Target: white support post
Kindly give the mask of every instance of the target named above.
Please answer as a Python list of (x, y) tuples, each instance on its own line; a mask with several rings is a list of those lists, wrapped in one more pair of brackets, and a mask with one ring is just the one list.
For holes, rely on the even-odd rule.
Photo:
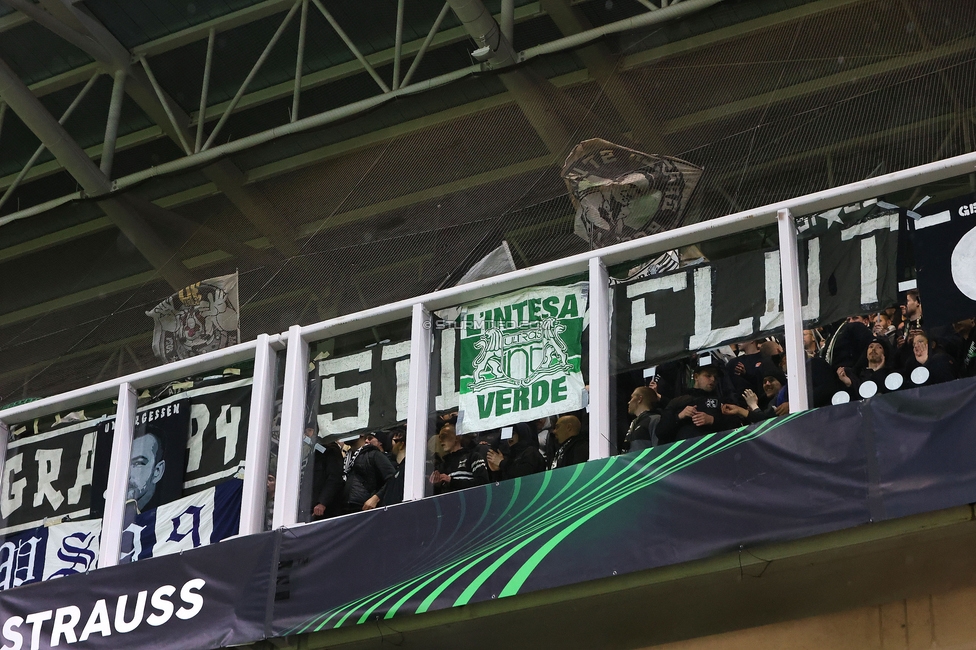
[(425, 489), (425, 469), (426, 465), (428, 424), (430, 417), (430, 361), (433, 340), (431, 314), (423, 304), (415, 304), (412, 309), (408, 404), (407, 417), (407, 432), (404, 486), (404, 502), (423, 498)]
[(796, 226), (789, 209), (780, 209), (777, 214), (781, 266), (786, 352), (788, 368), (788, 388), (790, 412), (794, 413), (807, 410), (809, 405), (806, 358), (803, 342), (802, 303), (800, 289), (799, 264)]
[(304, 416), (307, 386), (309, 350), (301, 335), (301, 326), (293, 325), (289, 330), (288, 335), (280, 430), (273, 519), (273, 529), (297, 524), (301, 476), (301, 462), (304, 433)]
[(126, 502), (131, 448), (136, 417), (137, 403), (137, 394), (133, 385), (127, 382), (119, 386), (118, 400), (109, 471), (103, 515), (98, 567), (103, 568), (117, 565), (119, 560)]
[(601, 258), (596, 257), (589, 260), (589, 434), (589, 460), (608, 458), (610, 451), (610, 343), (609, 274)]
[(265, 509), (267, 500), (267, 480), (271, 425), (276, 374), (276, 354), (270, 343), (270, 337), (266, 334), (260, 334), (257, 339), (251, 395), (250, 412), (247, 433), (247, 443), (239, 534), (246, 535), (262, 532), (264, 528)]

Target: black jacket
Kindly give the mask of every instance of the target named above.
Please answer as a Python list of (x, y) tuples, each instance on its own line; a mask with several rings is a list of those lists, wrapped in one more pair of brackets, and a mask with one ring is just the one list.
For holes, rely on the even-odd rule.
[(327, 445), (324, 452), (315, 451), (313, 469), (313, 489), (311, 502), (313, 506), (320, 504), (325, 506), (325, 514), (321, 517), (314, 517), (315, 519), (332, 517), (342, 514), (342, 497), (344, 485), (343, 478), (343, 458), (342, 453), (336, 445)]
[(396, 472), (393, 465), (389, 459), (381, 450), (370, 444), (365, 444), (358, 451), (349, 452), (356, 455), (354, 460), (346, 475), (343, 497), (346, 510), (361, 510), (364, 503), (382, 489), (386, 482), (393, 478)]
[(451, 480), (446, 483), (434, 485), (434, 494), (440, 494), (481, 485), (488, 484), (488, 476), (486, 464), (474, 449), (467, 449), (463, 448), (436, 459), (435, 466), (438, 471), (451, 476)]
[[(404, 481), (405, 463), (406, 457), (404, 460), (394, 465), (395, 473), (394, 477), (385, 484), (380, 493), (380, 505), (394, 505), (402, 502), (404, 493)], [(391, 463), (396, 462), (391, 457)]]
[(496, 481), (516, 478), (544, 471), (546, 469), (544, 457), (537, 447), (530, 442), (520, 440), (518, 444), (511, 447), (504, 460), (500, 463), (498, 471), (489, 471), (491, 479)]
[[(721, 398), (717, 392), (708, 392), (693, 387), (687, 394), (676, 398), (671, 401), (663, 412), (657, 431), (659, 442), (665, 444), (706, 434), (735, 428), (740, 425), (740, 421), (737, 417), (723, 415), (721, 411)], [(694, 424), (690, 418), (680, 419), (679, 414), (688, 406), (695, 406), (697, 410), (712, 416), (715, 420), (711, 425), (699, 427)]]
[(588, 460), (589, 446), (589, 441), (582, 433), (571, 437), (557, 447), (550, 465), (550, 469), (557, 469), (585, 462)]
[(637, 451), (658, 444), (656, 431), (661, 419), (661, 412), (656, 409), (643, 412), (632, 421), (621, 445), (621, 452)]

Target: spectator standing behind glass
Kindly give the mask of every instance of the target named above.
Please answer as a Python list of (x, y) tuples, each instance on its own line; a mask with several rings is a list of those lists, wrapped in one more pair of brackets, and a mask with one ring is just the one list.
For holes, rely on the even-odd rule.
[(391, 461), (394, 465), (395, 474), (383, 487), (380, 494), (380, 505), (384, 506), (397, 504), (403, 501), (405, 469), (406, 445), (406, 432), (401, 429), (394, 429), (391, 438)]
[(349, 451), (344, 461), (345, 484), (343, 493), (344, 513), (373, 509), (381, 502), (379, 493), (386, 483), (394, 477), (395, 470), (388, 457), (370, 440), (376, 437), (371, 432), (362, 435), (351, 443)]
[(897, 328), (892, 324), (890, 316), (885, 312), (879, 312), (874, 318), (873, 334), (877, 337), (883, 337), (887, 339), (889, 347), (893, 350), (896, 345), (897, 333)]
[(658, 393), (650, 387), (639, 387), (634, 390), (628, 403), (628, 414), (634, 416), (620, 446), (621, 452), (625, 453), (642, 450), (657, 444), (656, 430), (661, 418), (661, 413), (658, 407), (660, 397)]
[(922, 306), (920, 300), (920, 293), (915, 289), (907, 291), (905, 303), (901, 308), (905, 322), (905, 331), (920, 330), (923, 328), (923, 323)]
[(663, 411), (658, 430), (658, 441), (663, 444), (724, 430), (735, 428), (741, 423), (737, 417), (724, 415), (721, 409), (719, 396), (717, 392), (718, 372), (714, 366), (697, 367), (693, 374), (693, 386), (686, 395), (677, 396), (669, 402), (668, 407)]
[(727, 403), (722, 404), (722, 413), (727, 416), (737, 417), (750, 422), (756, 422), (789, 413), (789, 404), (786, 400), (786, 378), (784, 374), (773, 366), (767, 366), (763, 372), (763, 382), (764, 406), (760, 406), (760, 399), (755, 392), (748, 390), (744, 391), (743, 397), (747, 407), (745, 408), (739, 405)]
[(868, 381), (874, 381), (880, 392), (886, 392), (885, 379), (889, 373), (887, 368), (890, 348), (886, 338), (882, 336), (877, 336), (868, 346), (864, 358), (853, 367), (841, 367), (837, 369), (837, 376), (847, 389), (851, 389), (852, 396), (857, 396), (860, 385)]
[(558, 418), (552, 433), (556, 440), (558, 446), (550, 463), (550, 469), (558, 469), (587, 461), (589, 450), (588, 440), (580, 434), (581, 430), (581, 422), (576, 416), (566, 415)]
[(499, 481), (525, 476), (545, 470), (545, 460), (537, 447), (538, 439), (529, 424), (519, 423), (513, 427), (512, 436), (508, 443), (508, 452), (504, 453), (496, 449), (490, 449), (487, 453), (487, 466), (492, 480)]
[(344, 473), (342, 452), (338, 444), (334, 442), (330, 442), (322, 447), (322, 451), (316, 448), (313, 461), (313, 476), (312, 509), (313, 521), (336, 516), (343, 514), (343, 505)]
[(429, 481), (434, 487), (435, 495), (488, 483), (487, 470), (484, 461), (477, 455), (473, 449), (464, 449), (456, 432), (455, 425), (449, 422), (442, 426), (437, 435), (437, 443), (442, 454), (435, 459), (435, 471), (429, 476)]
[(741, 343), (738, 347), (741, 354), (726, 363), (726, 375), (731, 386), (733, 393), (737, 395), (747, 389), (758, 390), (761, 382), (760, 369), (765, 359), (760, 349), (760, 341), (749, 341)]
[(951, 361), (947, 355), (935, 350), (928, 337), (923, 331), (914, 331), (911, 340), (913, 355), (905, 365), (905, 371), (910, 374), (917, 368), (924, 367), (930, 373), (924, 385), (931, 385), (950, 381), (956, 377)]

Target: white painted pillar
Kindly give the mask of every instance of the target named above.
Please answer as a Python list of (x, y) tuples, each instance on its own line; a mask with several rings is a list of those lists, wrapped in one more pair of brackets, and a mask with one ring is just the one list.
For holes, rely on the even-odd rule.
[(808, 385), (806, 367), (806, 356), (803, 344), (802, 302), (800, 291), (799, 263), (796, 226), (789, 209), (780, 209), (777, 216), (781, 265), (786, 351), (788, 367), (788, 385), (790, 412), (795, 413), (809, 409)]
[(430, 313), (423, 304), (413, 304), (411, 326), (411, 347), (407, 419), (407, 432), (404, 486), (404, 502), (423, 498), (425, 490), (428, 424), (431, 418), (430, 375), (430, 359), (433, 347), (432, 318)]
[(590, 258), (589, 264), (589, 460), (609, 457), (610, 450), (611, 421), (610, 414), (610, 301), (609, 274), (601, 258)]
[(119, 560), (127, 494), (131, 450), (137, 409), (137, 394), (135, 388), (126, 381), (119, 386), (118, 400), (107, 487), (105, 498), (99, 554), (98, 567), (103, 568), (117, 565)]
[(273, 529), (297, 524), (301, 476), (301, 462), (304, 431), (304, 416), (307, 387), (309, 349), (301, 334), (301, 326), (295, 325), (289, 329), (287, 342), (286, 365), (284, 375), (283, 397), (280, 430), (273, 519)]
[(260, 334), (257, 338), (255, 354), (249, 419), (247, 433), (247, 442), (239, 534), (246, 535), (262, 532), (264, 527), (267, 492), (266, 482), (267, 478), (271, 427), (275, 385), (276, 354), (270, 343), (270, 337), (266, 334)]

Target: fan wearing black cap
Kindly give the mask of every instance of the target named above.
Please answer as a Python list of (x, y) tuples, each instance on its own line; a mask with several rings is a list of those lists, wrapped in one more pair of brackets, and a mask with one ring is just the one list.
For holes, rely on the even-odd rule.
[(349, 513), (372, 509), (379, 505), (382, 487), (395, 476), (396, 470), (387, 456), (372, 441), (376, 436), (372, 433), (365, 433), (349, 443), (350, 448), (344, 460), (345, 483), (343, 492), (344, 512)]
[(718, 371), (713, 365), (699, 366), (693, 373), (694, 386), (686, 394), (673, 398), (663, 412), (658, 429), (658, 441), (663, 444), (711, 433), (734, 428), (740, 424), (738, 418), (722, 414), (720, 398), (717, 392)]

